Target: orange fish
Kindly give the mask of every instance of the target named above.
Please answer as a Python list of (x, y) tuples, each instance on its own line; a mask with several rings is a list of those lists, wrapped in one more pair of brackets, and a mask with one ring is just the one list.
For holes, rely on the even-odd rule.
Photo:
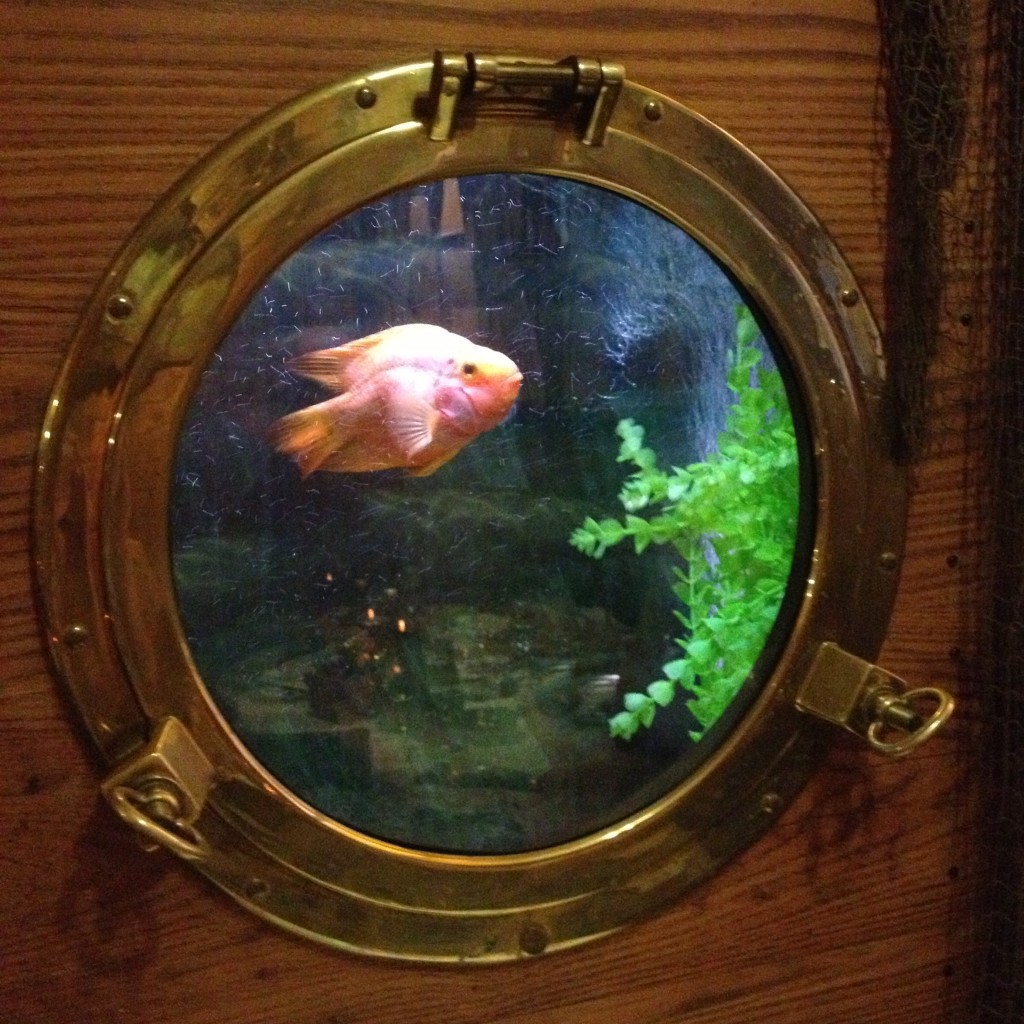
[(338, 347), (310, 352), (287, 363), (289, 369), (329, 387), (336, 396), (278, 419), (270, 428), (269, 439), (276, 449), (295, 458), (303, 477), (315, 471), (363, 472), (400, 467), (419, 477), (437, 470), (480, 434), (503, 421), (518, 394), (523, 376), (511, 358), (434, 325), (410, 324), (391, 328)]

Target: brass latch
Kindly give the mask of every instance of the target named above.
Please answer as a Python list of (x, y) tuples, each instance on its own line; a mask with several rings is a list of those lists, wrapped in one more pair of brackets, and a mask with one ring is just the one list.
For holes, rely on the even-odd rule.
[(528, 102), (562, 100), (566, 103), (584, 102), (586, 115), (581, 135), (583, 145), (601, 146), (624, 80), (624, 70), (621, 65), (588, 58), (568, 57), (558, 63), (531, 58), (446, 54), (439, 51), (435, 53), (431, 93), (433, 109), (428, 135), (432, 141), (447, 141), (454, 135), (456, 113), (463, 99), (490, 93), (502, 99)]
[(847, 652), (835, 644), (827, 642), (821, 645), (797, 695), (797, 707), (861, 736), (878, 752), (897, 757), (905, 755), (934, 734), (949, 719), (954, 707), (953, 697), (939, 687), (909, 688), (903, 680), (879, 667)]
[(188, 860), (203, 860), (209, 855), (209, 845), (195, 825), (213, 780), (213, 769), (196, 742), (181, 722), (172, 717), (161, 721), (153, 738), (144, 748), (114, 770), (102, 784), (102, 791), (119, 817), (141, 834), (148, 850), (162, 846)]

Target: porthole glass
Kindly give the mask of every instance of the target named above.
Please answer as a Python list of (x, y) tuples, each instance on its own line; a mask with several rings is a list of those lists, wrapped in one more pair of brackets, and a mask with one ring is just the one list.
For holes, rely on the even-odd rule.
[[(282, 784), (322, 813), (374, 837), (427, 850), (501, 855), (560, 844), (609, 827), (666, 794), (707, 757), (763, 686), (792, 565), (800, 510), (800, 461), (789, 394), (757, 310), (709, 251), (664, 216), (611, 190), (548, 174), (480, 174), (422, 184), (378, 199), (319, 232), (271, 274), (213, 354), (191, 400), (177, 448), (171, 504), (173, 565), (183, 625), (200, 677), (242, 743)], [(421, 436), (437, 433), (438, 454)]]

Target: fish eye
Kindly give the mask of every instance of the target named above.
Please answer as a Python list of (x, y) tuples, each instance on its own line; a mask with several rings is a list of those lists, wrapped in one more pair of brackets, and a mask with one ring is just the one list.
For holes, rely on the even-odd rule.
[(475, 363), (469, 362), (464, 362), (461, 369), (463, 374), (467, 376), (471, 376), (476, 373), (477, 367)]

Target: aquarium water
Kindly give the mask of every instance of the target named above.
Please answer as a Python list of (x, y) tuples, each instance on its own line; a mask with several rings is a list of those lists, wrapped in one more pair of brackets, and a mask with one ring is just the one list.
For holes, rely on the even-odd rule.
[[(272, 777), (315, 810), (367, 835), (419, 850), (513, 855), (607, 830), (670, 791), (710, 756), (758, 696), (771, 663), (796, 555), (800, 458), (786, 389), (768, 394), (784, 362), (764, 320), (726, 270), (686, 231), (638, 202), (592, 184), (547, 175), (488, 174), (418, 185), (370, 203), (319, 232), (270, 275), (213, 353), (191, 400), (178, 443), (171, 508), (172, 561), (184, 633), (204, 687), (239, 740)], [(402, 325), (432, 325), (513, 360), (522, 380), (502, 416), (429, 474), (398, 465), (371, 471), (303, 467), (273, 443), (276, 422), (338, 393), (296, 368), (307, 353), (333, 349)], [(737, 501), (728, 524), (691, 516), (704, 491), (699, 466)], [(729, 530), (761, 500), (774, 509), (775, 535), (745, 535), (746, 555)], [(396, 418), (423, 404), (419, 377), (389, 376), (416, 393), (371, 392)], [(385, 417), (361, 406), (360, 442), (372, 445)], [(441, 334), (410, 335), (413, 363)]]

